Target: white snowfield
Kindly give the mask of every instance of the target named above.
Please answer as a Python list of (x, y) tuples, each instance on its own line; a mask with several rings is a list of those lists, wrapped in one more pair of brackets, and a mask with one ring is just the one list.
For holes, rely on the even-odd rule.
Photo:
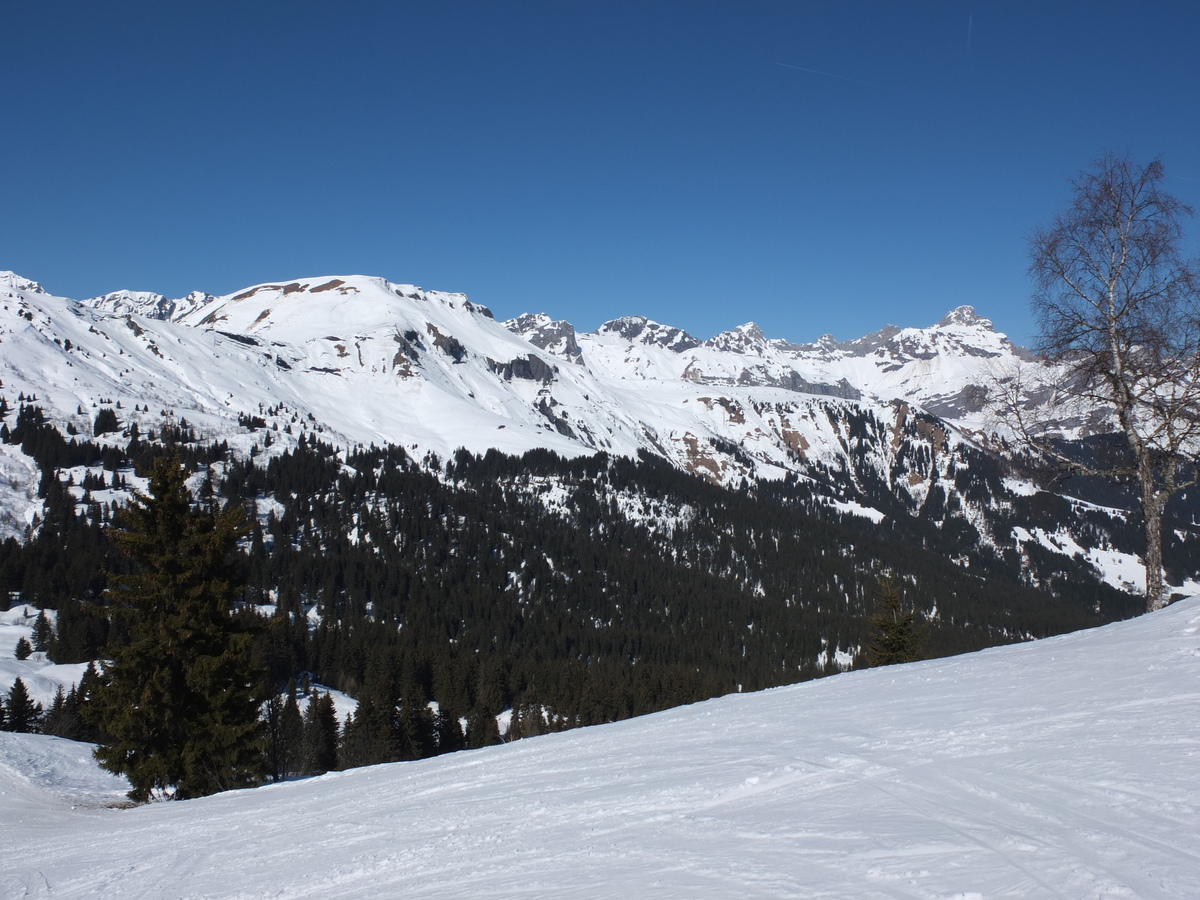
[(62, 741), (0, 735), (0, 897), (58, 898), (877, 898), (1200, 898), (1200, 602), (1191, 598), (1152, 615), (1087, 632), (955, 658), (856, 673), (752, 695), (735, 695), (634, 720), (415, 763), (381, 766), (194, 801), (127, 809), (70, 808), (62, 793), (74, 784), (84, 805), (113, 794), (80, 774), (22, 780), (17, 771)]
[[(320, 277), (260, 285), (221, 298), (198, 292), (174, 301), (151, 293), (123, 291), (83, 301), (51, 296), (37, 282), (0, 270), (0, 379), (10, 408), (31, 397), (54, 425), (90, 436), (98, 409), (113, 411), (122, 431), (136, 424), (142, 434), (185, 421), (206, 440), (225, 440), (240, 454), (270, 435), (273, 453), (288, 449), (307, 431), (338, 445), (398, 443), (420, 458), (429, 450), (445, 459), (461, 447), (480, 454), (494, 448), (511, 454), (542, 447), (569, 456), (603, 451), (631, 457), (644, 450), (720, 483), (737, 484), (744, 475), (779, 478), (810, 463), (837, 464), (849, 453), (843, 420), (851, 411), (863, 411), (899, 430), (914, 405), (938, 414), (955, 428), (978, 429), (979, 405), (971, 399), (999, 368), (1015, 365), (1025, 353), (965, 305), (926, 329), (891, 327), (849, 343), (827, 337), (806, 346), (767, 338), (752, 322), (701, 342), (681, 331), (637, 316), (614, 320), (588, 335), (544, 315), (527, 315), (503, 324), (463, 296), (358, 275)], [(0, 536), (21, 535), (35, 513), (37, 477), (28, 460), (10, 450), (0, 456)], [(255, 438), (242, 415), (260, 418), (267, 429)], [(886, 480), (894, 470), (891, 459), (878, 463)], [(114, 432), (102, 440), (127, 442), (129, 436)]]

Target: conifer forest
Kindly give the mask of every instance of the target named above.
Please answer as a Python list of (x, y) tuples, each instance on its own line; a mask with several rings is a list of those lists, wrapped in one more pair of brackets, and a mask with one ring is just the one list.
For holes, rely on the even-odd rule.
[[(189, 502), (215, 520), (236, 511), (243, 521), (216, 565), (233, 591), (229, 617), (246, 649), (240, 659), (260, 715), (249, 736), (257, 759), (241, 762), (242, 782), (426, 756), (500, 741), (497, 714), (512, 711), (505, 740), (630, 717), (731, 692), (763, 689), (838, 672), (857, 649), (871, 647), (881, 599), (921, 619), (922, 656), (941, 656), (1083, 628), (1137, 614), (1139, 599), (1103, 584), (1084, 566), (1064, 568), (1062, 555), (997, 553), (945, 510), (956, 495), (877, 523), (819, 503), (812, 484), (795, 477), (720, 487), (644, 454), (639, 460), (601, 454), (566, 460), (547, 450), (414, 459), (398, 446), (339, 449), (310, 434), (284, 454), (235, 457), (224, 444), (199, 441), (184, 421), (170, 432), (128, 435), (124, 445), (58, 432), (31, 403), (7, 416), (5, 438), (39, 461), (45, 516), (29, 540), (0, 543), (0, 586), (10, 597), (57, 612), (57, 627), (43, 641), (52, 660), (63, 663), (128, 658), (140, 632), (110, 609), (140, 583), (127, 534), (139, 504), (97, 503), (93, 491), (129, 487), (171, 457), (193, 486)], [(118, 728), (97, 711), (95, 669), (43, 719), (45, 730), (111, 743)], [(1003, 513), (1014, 522), (1051, 522), (1065, 513), (1059, 496), (1040, 491)], [(1005, 474), (999, 458), (977, 454), (966, 489), (984, 493)], [(312, 684), (343, 691), (358, 700), (357, 710), (339, 726), (328, 697)], [(1186, 542), (1168, 545), (1168, 565), (1195, 567)], [(83, 485), (60, 473), (88, 466)], [(883, 490), (872, 501), (887, 509)]]

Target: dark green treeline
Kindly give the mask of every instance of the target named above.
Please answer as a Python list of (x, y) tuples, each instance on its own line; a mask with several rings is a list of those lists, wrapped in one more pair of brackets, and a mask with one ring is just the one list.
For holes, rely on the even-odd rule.
[[(1051, 592), (1030, 588), (1018, 558), (991, 550), (953, 525), (954, 494), (922, 511), (895, 509), (895, 498), (863, 496), (890, 515), (879, 525), (832, 511), (799, 479), (727, 490), (682, 473), (658, 460), (596, 456), (566, 461), (547, 451), (413, 461), (397, 446), (340, 452), (307, 436), (296, 449), (266, 461), (233, 458), (222, 444), (199, 445), (184, 424), (168, 435), (132, 436), (124, 450), (64, 438), (24, 406), (9, 437), (42, 463), (46, 519), (27, 542), (0, 544), (0, 588), (61, 612), (53, 653), (60, 661), (93, 658), (106, 641), (104, 618), (96, 614), (105, 571), (121, 565), (102, 535), (112, 508), (71, 498), (54, 469), (78, 465), (106, 466), (103, 486), (119, 485), (132, 465), (147, 466), (165, 437), (189, 467), (212, 465), (216, 475), (207, 489), (246, 506), (253, 529), (244, 543), (247, 605), (272, 609), (256, 640), (256, 655), (276, 687), (305, 677), (345, 690), (366, 703), (354, 745), (357, 760), (419, 756), (496, 739), (490, 717), (514, 707), (522, 733), (614, 720), (741, 689), (754, 690), (822, 675), (831, 652), (865, 646), (878, 576), (887, 570), (905, 581), (919, 613), (938, 612), (928, 626), (927, 654), (937, 656), (1084, 627), (1134, 614), (1137, 602), (1077, 572)], [(1049, 585), (1064, 559), (1042, 559)], [(545, 707), (549, 723), (529, 712)]]

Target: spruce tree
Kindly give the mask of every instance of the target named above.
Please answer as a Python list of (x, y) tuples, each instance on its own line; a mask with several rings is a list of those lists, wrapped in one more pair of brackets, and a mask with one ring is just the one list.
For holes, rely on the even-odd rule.
[(74, 740), (80, 740), (81, 724), (79, 719), (75, 692), (73, 688), (69, 696), (60, 684), (51, 703), (43, 717), (41, 727), (42, 733)]
[(497, 723), (494, 716), (483, 710), (476, 710), (469, 719), (466, 738), (467, 748), (474, 749), (494, 745), (502, 742)]
[(327, 692), (319, 695), (314, 692), (310, 697), (303, 716), (303, 752), (301, 764), (301, 774), (310, 775), (322, 774), (337, 767), (338, 726), (335, 708), (331, 695)]
[(4, 730), (23, 733), (32, 733), (38, 731), (42, 710), (41, 704), (36, 704), (29, 695), (26, 687), (21, 679), (17, 678), (9, 692), (5, 705), (5, 711)]
[(281, 733), (283, 749), (281, 756), (284, 777), (291, 777), (301, 774), (301, 766), (303, 747), (303, 717), (298, 705), (294, 680), (289, 686), (282, 713)]
[(267, 739), (267, 765), (272, 780), (279, 781), (300, 774), (303, 739), (303, 719), (296, 700), (294, 679), (289, 685), (288, 691), (272, 696), (264, 705), (264, 721)]
[(44, 611), (40, 611), (33, 627), (33, 650), (39, 652), (48, 652), (54, 636), (53, 630), (46, 616)]
[(195, 509), (186, 483), (187, 471), (177, 457), (154, 459), (149, 477), (149, 496), (138, 493), (120, 515), (121, 529), (108, 532), (112, 543), (133, 561), (135, 573), (111, 576), (107, 596), (115, 640), (110, 640), (109, 657), (86, 708), (92, 720), (108, 737), (94, 752), (102, 767), (130, 778), (130, 798), (141, 803), (153, 796), (187, 799), (259, 783), (263, 774), (263, 737), (259, 714), (262, 674), (252, 665), (249, 631), (243, 620), (231, 616), (231, 604), (241, 583), (234, 548), (246, 529), (241, 507)]
[[(368, 690), (359, 700), (357, 710), (347, 718), (342, 734), (342, 740), (338, 752), (338, 760), (342, 768), (349, 768), (394, 762), (404, 758), (404, 753), (411, 748), (402, 743), (399, 720), (399, 710), (394, 703)], [(407, 758), (420, 758), (418, 754)]]
[(865, 654), (867, 665), (873, 667), (924, 660), (924, 632), (917, 626), (915, 612), (903, 606), (899, 581), (892, 574), (879, 578), (876, 610), (868, 619), (873, 628)]
[(18, 640), (15, 647), (15, 657), (19, 660), (27, 660), (33, 651), (33, 647), (23, 635)]

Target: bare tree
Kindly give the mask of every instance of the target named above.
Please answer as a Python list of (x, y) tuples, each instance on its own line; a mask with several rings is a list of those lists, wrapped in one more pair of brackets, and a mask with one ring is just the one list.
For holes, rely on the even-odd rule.
[[(1031, 273), (1036, 284), (1031, 304), (1040, 327), (1036, 348), (1044, 362), (1009, 380), (998, 401), (1005, 416), (1025, 442), (1073, 473), (1117, 479), (1137, 486), (1144, 522), (1147, 611), (1165, 605), (1162, 563), (1162, 513), (1171, 495), (1196, 482), (1200, 447), (1200, 279), (1197, 265), (1184, 257), (1182, 220), (1194, 213), (1188, 205), (1160, 189), (1164, 166), (1157, 159), (1142, 167), (1125, 156), (1109, 154), (1074, 179), (1074, 204), (1030, 238)], [(1111, 461), (1082, 463), (1056, 440), (1063, 421), (1082, 424), (1106, 419), (1128, 446)]]

